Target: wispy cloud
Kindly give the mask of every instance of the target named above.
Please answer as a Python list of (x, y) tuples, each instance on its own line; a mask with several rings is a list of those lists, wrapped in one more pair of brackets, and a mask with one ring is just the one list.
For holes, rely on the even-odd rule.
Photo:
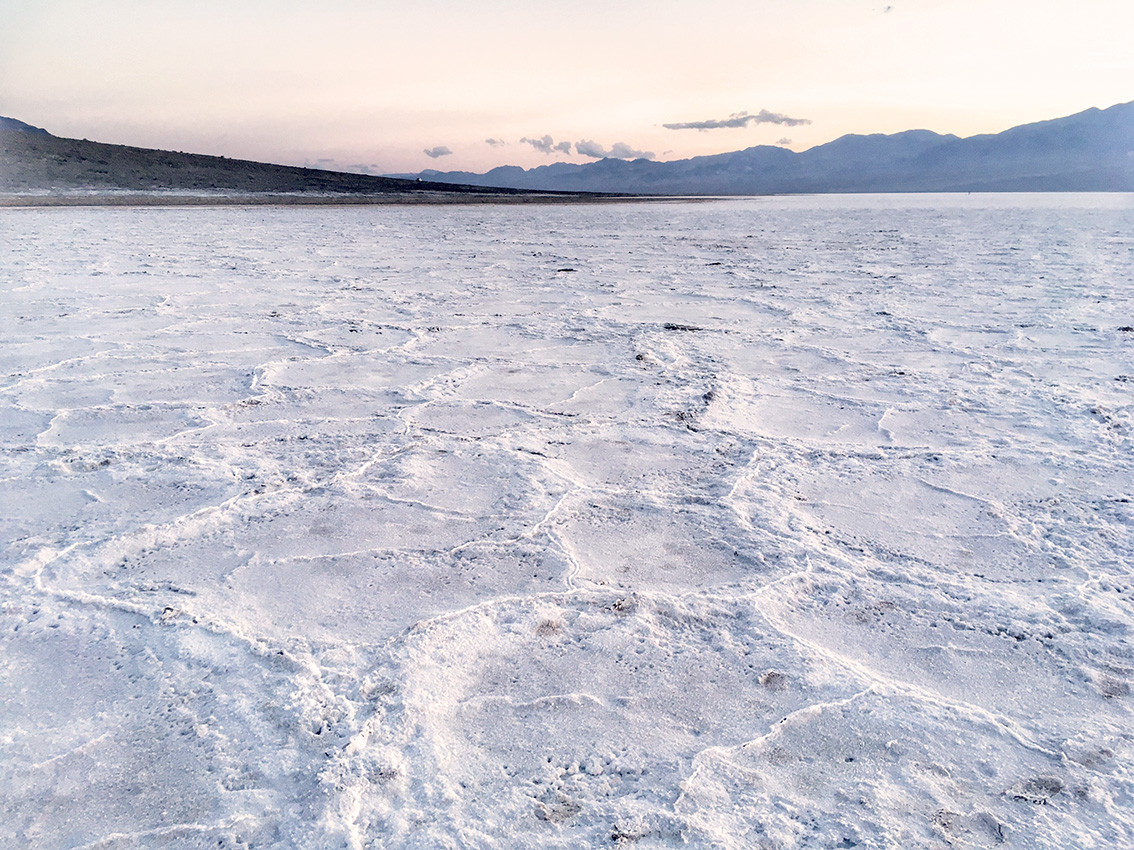
[(526, 137), (521, 138), (520, 142), (531, 145), (534, 149), (545, 154), (551, 154), (554, 149), (554, 141), (551, 135), (545, 135), (540, 138), (535, 139)]
[(661, 126), (667, 129), (676, 130), (693, 129), (705, 131), (705, 130), (747, 127), (751, 124), (773, 124), (785, 126), (797, 126), (811, 124), (810, 119), (793, 118), (783, 114), (771, 112), (767, 110), (761, 110), (754, 115), (747, 112), (734, 113), (726, 119), (712, 119), (700, 121), (673, 123), (666, 123)]
[(580, 155), (596, 159), (608, 158), (621, 159), (654, 159), (654, 152), (637, 150), (623, 142), (615, 142), (609, 150), (593, 140), (584, 140), (575, 143), (575, 150)]
[(346, 172), (351, 173), (380, 175), (384, 172), (378, 164), (364, 164), (360, 163), (352, 164), (343, 164), (332, 158), (320, 158), (315, 160), (305, 159), (304, 167), (322, 170)]
[(792, 143), (792, 139), (785, 137), (779, 139), (775, 144), (778, 146), (790, 146)]
[(541, 138), (522, 138), (519, 142), (531, 145), (535, 150), (548, 155), (555, 153), (570, 155), (572, 146), (570, 142), (565, 141), (556, 143), (551, 135), (544, 134)]
[(453, 151), (446, 146), (437, 146), (423, 151), (429, 157), (434, 159), (445, 156), (452, 155)]
[(488, 138), (484, 140), (486, 144), (494, 148), (503, 146), (507, 144), (504, 140), (500, 139), (492, 138)]
[(623, 142), (616, 142), (612, 146), (609, 156), (614, 158), (623, 159), (637, 159), (641, 158), (648, 159), (652, 159), (656, 156), (653, 152), (637, 150)]
[(605, 148), (601, 145), (593, 141), (578, 141), (575, 146), (576, 152), (583, 156), (595, 158), (604, 158), (607, 154)]

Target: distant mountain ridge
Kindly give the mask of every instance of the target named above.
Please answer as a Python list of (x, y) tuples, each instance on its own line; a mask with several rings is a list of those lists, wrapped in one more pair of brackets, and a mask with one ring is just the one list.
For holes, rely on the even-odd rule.
[(178, 204), (177, 197), (204, 202), (243, 198), (249, 202), (320, 203), (324, 202), (407, 203), (570, 201), (592, 196), (446, 184), (434, 181), (400, 179), (254, 162), (207, 155), (158, 150), (62, 138), (15, 119), (0, 117), (0, 205), (40, 203), (54, 196), (87, 198), (90, 203), (135, 203), (140, 196)]
[(19, 132), (25, 132), (43, 135), (50, 135), (45, 129), (37, 127), (15, 119), (0, 116), (0, 130), (5, 130)]
[(1134, 191), (1134, 101), (965, 139), (918, 129), (887, 135), (848, 135), (799, 153), (771, 145), (669, 162), (607, 159), (580, 165), (561, 162), (529, 169), (505, 165), (483, 174), (429, 170), (410, 175), (369, 176), (61, 138), (16, 119), (0, 117), (0, 193), (19, 194), (85, 192), (108, 197), (123, 192), (325, 196), (341, 198), (516, 198), (578, 193), (575, 198), (597, 194), (712, 195), (816, 193), (1012, 191)]
[(656, 194), (726, 194), (1009, 191), (1134, 191), (1134, 101), (1102, 109), (1092, 108), (1071, 116), (1018, 126), (999, 133), (962, 138), (919, 129), (888, 135), (848, 135), (800, 153), (778, 147), (759, 146), (733, 152), (668, 162), (605, 159), (587, 164), (556, 163), (529, 169), (505, 165), (483, 174), (429, 170), (405, 176), (475, 185), (533, 189)]

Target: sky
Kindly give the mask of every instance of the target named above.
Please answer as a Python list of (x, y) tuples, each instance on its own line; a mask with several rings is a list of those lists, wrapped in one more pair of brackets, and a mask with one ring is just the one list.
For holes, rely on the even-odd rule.
[(0, 112), (62, 136), (259, 160), (384, 173), (415, 172), (426, 168), (483, 171), (496, 166), (592, 161), (604, 155), (671, 160), (768, 144), (803, 150), (849, 133), (895, 132), (917, 128), (968, 136), (1134, 100), (1134, 2), (1124, 0), (893, 0), (889, 3), (854, 0), (415, 0), (228, 0), (0, 0)]

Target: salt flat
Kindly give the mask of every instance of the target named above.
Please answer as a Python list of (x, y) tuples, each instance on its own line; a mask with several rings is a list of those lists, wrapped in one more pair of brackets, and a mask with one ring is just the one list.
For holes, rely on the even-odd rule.
[(0, 848), (42, 848), (1117, 847), (1134, 844), (1134, 330), (1134, 197), (1125, 194), (787, 198), (596, 207), (45, 209), (0, 210), (0, 465)]

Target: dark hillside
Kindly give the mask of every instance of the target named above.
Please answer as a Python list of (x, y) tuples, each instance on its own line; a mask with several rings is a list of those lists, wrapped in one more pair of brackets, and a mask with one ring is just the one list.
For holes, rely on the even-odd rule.
[(461, 185), (445, 182), (372, 176), (230, 159), (223, 157), (142, 148), (57, 137), (13, 119), (0, 119), (0, 193), (29, 195), (85, 193), (91, 197), (113, 200), (117, 195), (182, 196), (229, 197), (235, 199), (271, 196), (279, 201), (312, 202), (339, 199), (343, 201), (458, 201), (555, 200), (568, 201), (595, 198), (595, 193), (581, 194)]

